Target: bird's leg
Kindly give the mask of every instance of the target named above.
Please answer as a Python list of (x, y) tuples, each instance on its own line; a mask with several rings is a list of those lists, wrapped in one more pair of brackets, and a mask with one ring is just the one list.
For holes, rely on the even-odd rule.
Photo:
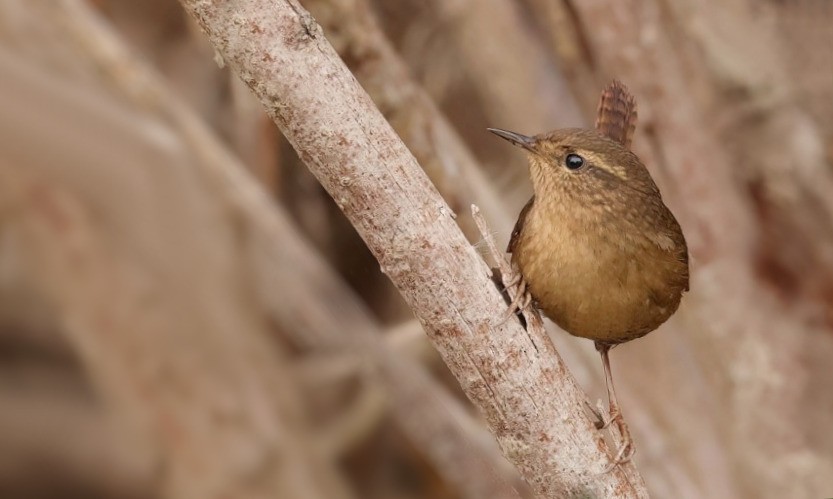
[(621, 413), (616, 396), (609, 359), (609, 352), (611, 345), (600, 342), (596, 342), (596, 348), (600, 353), (603, 365), (609, 402), (609, 419), (603, 424), (602, 428), (615, 424), (620, 435), (621, 439), (619, 446), (610, 466), (605, 472), (608, 472), (620, 464), (628, 462), (632, 457), (635, 452), (634, 444), (628, 428)]

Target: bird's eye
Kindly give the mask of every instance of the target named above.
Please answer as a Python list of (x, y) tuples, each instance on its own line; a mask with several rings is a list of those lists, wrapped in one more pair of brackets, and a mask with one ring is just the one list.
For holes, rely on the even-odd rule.
[(565, 165), (568, 169), (572, 170), (576, 170), (582, 167), (585, 162), (584, 158), (579, 155), (571, 153), (566, 156), (565, 161)]

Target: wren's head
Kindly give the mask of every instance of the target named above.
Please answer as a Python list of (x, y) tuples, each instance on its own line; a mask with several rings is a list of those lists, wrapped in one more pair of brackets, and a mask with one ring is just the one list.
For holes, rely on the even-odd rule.
[(575, 128), (561, 129), (531, 137), (499, 129), (489, 128), (491, 132), (527, 150), (529, 157), (530, 174), (537, 199), (557, 199), (567, 202), (575, 202), (585, 206), (599, 204), (605, 205), (609, 209), (617, 204), (630, 203), (634, 198), (659, 196), (659, 192), (648, 172), (636, 155), (620, 144), (592, 130)]

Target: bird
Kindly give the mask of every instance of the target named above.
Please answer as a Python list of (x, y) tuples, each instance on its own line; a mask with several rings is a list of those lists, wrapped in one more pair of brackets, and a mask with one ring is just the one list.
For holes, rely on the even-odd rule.
[(533, 304), (562, 329), (573, 335), (593, 340), (602, 360), (609, 402), (608, 419), (600, 418), (599, 429), (615, 423), (622, 438), (612, 462), (612, 467), (630, 460), (636, 450), (617, 401), (608, 352), (614, 346), (637, 339), (657, 329), (678, 309), (683, 293), (689, 290), (689, 259), (686, 241), (680, 225), (665, 203), (647, 168), (630, 148), (637, 120), (636, 99), (621, 81), (615, 79), (601, 92), (595, 129), (567, 128), (529, 136), (497, 128), (487, 130), (527, 151), (533, 196), (520, 212), (507, 248), (515, 275), (508, 284), (516, 290), (508, 315)]

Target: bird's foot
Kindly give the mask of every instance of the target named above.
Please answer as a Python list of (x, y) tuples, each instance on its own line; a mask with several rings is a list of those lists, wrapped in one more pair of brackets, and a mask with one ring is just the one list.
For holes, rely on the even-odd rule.
[(601, 421), (596, 423), (599, 430), (609, 428), (614, 421), (620, 420), (624, 426), (624, 421), (618, 408), (613, 408), (607, 418), (606, 420), (602, 414), (601, 409), (595, 411)]
[(635, 446), (629, 430), (620, 412), (616, 409), (610, 414), (610, 418), (604, 423), (600, 429), (606, 428), (615, 423), (620, 437), (620, 441), (616, 453), (608, 467), (602, 473), (608, 473), (621, 464), (629, 462), (635, 453)]
[(503, 324), (516, 314), (526, 312), (532, 301), (532, 298), (525, 281), (520, 273), (516, 270), (511, 276), (505, 284), (507, 290), (511, 290), (510, 296), (512, 297), (512, 301), (509, 306), (501, 322)]

